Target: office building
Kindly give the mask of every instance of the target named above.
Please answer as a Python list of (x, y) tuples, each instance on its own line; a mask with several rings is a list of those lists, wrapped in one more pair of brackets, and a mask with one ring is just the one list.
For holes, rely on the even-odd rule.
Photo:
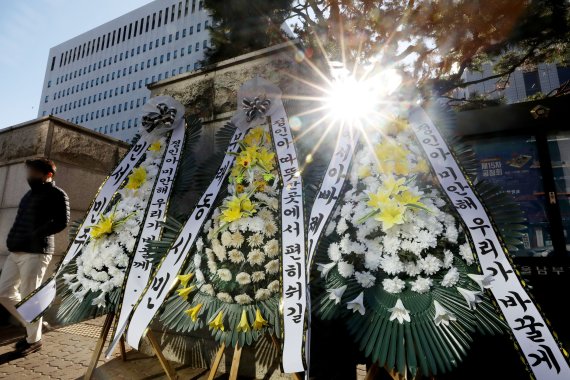
[(212, 21), (203, 6), (203, 1), (193, 0), (157, 0), (67, 41), (50, 49), (39, 109), (38, 117), (52, 115), (128, 142), (136, 135), (140, 122), (141, 107), (148, 100), (150, 92), (145, 85), (176, 75), (197, 69), (206, 48), (210, 46), (208, 27)]

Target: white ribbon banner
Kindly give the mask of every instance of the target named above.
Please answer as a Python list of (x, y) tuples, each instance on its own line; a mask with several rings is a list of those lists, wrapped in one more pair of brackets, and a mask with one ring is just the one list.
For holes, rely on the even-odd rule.
[(106, 209), (117, 190), (141, 159), (143, 155), (147, 150), (149, 144), (148, 139), (148, 135), (140, 139), (129, 151), (100, 188), (77, 233), (67, 248), (65, 256), (52, 276), (42, 284), (42, 286), (33, 292), (16, 306), (17, 310), (25, 321), (31, 322), (43, 315), (55, 298), (56, 294), (56, 278), (82, 249), (89, 239), (89, 235), (90, 227), (98, 222), (100, 216)]
[[(326, 171), (325, 176), (320, 186), (313, 204), (310, 215), (307, 236), (308, 246), (307, 250), (306, 271), (306, 278), (309, 279), (314, 255), (318, 246), (318, 241), (338, 201), (348, 174), (355, 148), (358, 142), (358, 135), (350, 128), (340, 128), (337, 140), (333, 154)], [(308, 378), (310, 360), (311, 302), (310, 291), (310, 285), (308, 281), (307, 286), (307, 309), (310, 311), (306, 314), (308, 319), (305, 346), (307, 370), (304, 378)]]
[(122, 303), (114, 332), (113, 338), (106, 352), (107, 357), (112, 354), (127, 326), (129, 317), (142, 291), (148, 283), (152, 270), (152, 264), (147, 256), (147, 242), (158, 239), (162, 231), (160, 223), (165, 220), (167, 207), (172, 189), (184, 143), (185, 131), (185, 121), (183, 117), (177, 122), (166, 147), (163, 160), (146, 215), (143, 225), (143, 229), (139, 238), (134, 255), (131, 261), (131, 265), (126, 278), (123, 292)]
[(490, 289), (498, 304), (529, 366), (538, 380), (555, 379), (570, 379), (570, 367), (545, 320), (521, 283), (507, 257), (506, 252), (482, 203), (470, 185), (433, 122), (422, 108), (416, 107), (410, 111), (409, 121), (439, 181), (467, 228), (479, 260), (484, 275), (492, 276), (494, 280)]
[(300, 173), (299, 164), (289, 123), (283, 104), (280, 100), (275, 106), (272, 117), (271, 127), (282, 184), (281, 197), (281, 207), (282, 284), (283, 335), (282, 346), (282, 366), (285, 373), (301, 372), (305, 370), (304, 344), (306, 312), (307, 308), (307, 293), (306, 256), (302, 179)]
[(342, 128), (339, 132), (337, 143), (323, 180), (317, 194), (312, 207), (309, 222), (307, 237), (308, 245), (307, 254), (307, 276), (309, 276), (311, 266), (315, 252), (318, 246), (318, 241), (337, 202), (341, 193), (348, 174), (355, 148), (358, 142), (358, 137), (351, 128)]

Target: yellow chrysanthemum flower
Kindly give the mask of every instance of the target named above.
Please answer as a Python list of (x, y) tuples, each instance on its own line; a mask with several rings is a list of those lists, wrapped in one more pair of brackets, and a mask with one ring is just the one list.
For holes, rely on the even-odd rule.
[(187, 273), (189, 274), (182, 275), (178, 275), (177, 277), (180, 282), (180, 284), (182, 287), (186, 287), (187, 286), (189, 281), (193, 278), (194, 274), (192, 273)]
[(256, 330), (261, 330), (264, 326), (268, 325), (268, 324), (267, 320), (264, 319), (259, 308), (256, 311), (255, 321), (252, 324), (253, 329)]
[(242, 310), (241, 318), (237, 326), (237, 331), (240, 332), (247, 332), (251, 329), (248, 322), (246, 310)]
[(203, 305), (204, 304), (200, 303), (184, 312), (191, 318), (193, 322), (196, 322), (198, 318), (198, 315)]
[(221, 310), (214, 319), (213, 319), (208, 323), (209, 327), (215, 330), (219, 330), (224, 331), (225, 329), (223, 322), (223, 313)]
[(114, 226), (114, 221), (112, 213), (110, 216), (101, 215), (98, 223), (91, 227), (90, 232), (90, 236), (94, 239), (98, 239), (102, 237), (112, 233)]
[(155, 152), (160, 150), (161, 149), (161, 145), (160, 140), (157, 140), (149, 146), (148, 150), (151, 151)]
[(139, 189), (146, 180), (147, 176), (146, 170), (142, 167), (136, 167), (128, 177), (128, 181), (125, 187), (125, 188), (133, 190), (135, 190)]
[(229, 207), (223, 210), (221, 220), (226, 223), (229, 223), (239, 219), (243, 216), (240, 209), (238, 205), (237, 207)]
[(190, 294), (196, 288), (193, 286), (191, 286), (186, 288), (180, 289), (178, 289), (177, 292), (180, 297), (187, 301)]
[(375, 220), (382, 222), (382, 230), (386, 231), (391, 228), (395, 225), (404, 223), (404, 219), (405, 207), (395, 204), (388, 204), (381, 209), (380, 213), (375, 216)]

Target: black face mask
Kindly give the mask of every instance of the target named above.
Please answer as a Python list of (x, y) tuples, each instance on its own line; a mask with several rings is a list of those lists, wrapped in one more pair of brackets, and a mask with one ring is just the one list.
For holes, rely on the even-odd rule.
[(27, 181), (29, 185), (32, 190), (39, 188), (42, 184), (43, 186), (43, 180), (40, 178), (28, 178)]

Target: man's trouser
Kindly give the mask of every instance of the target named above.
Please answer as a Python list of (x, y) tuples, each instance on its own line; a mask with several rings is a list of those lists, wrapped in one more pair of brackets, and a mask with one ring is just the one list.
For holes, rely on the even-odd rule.
[(41, 339), (42, 329), (42, 318), (33, 323), (29, 323), (23, 320), (17, 311), (15, 305), (20, 302), (23, 297), (25, 297), (40, 286), (47, 268), (52, 258), (52, 254), (24, 253), (14, 252), (9, 254), (5, 262), (0, 275), (0, 303), (27, 329), (27, 339), (28, 343), (35, 343)]

